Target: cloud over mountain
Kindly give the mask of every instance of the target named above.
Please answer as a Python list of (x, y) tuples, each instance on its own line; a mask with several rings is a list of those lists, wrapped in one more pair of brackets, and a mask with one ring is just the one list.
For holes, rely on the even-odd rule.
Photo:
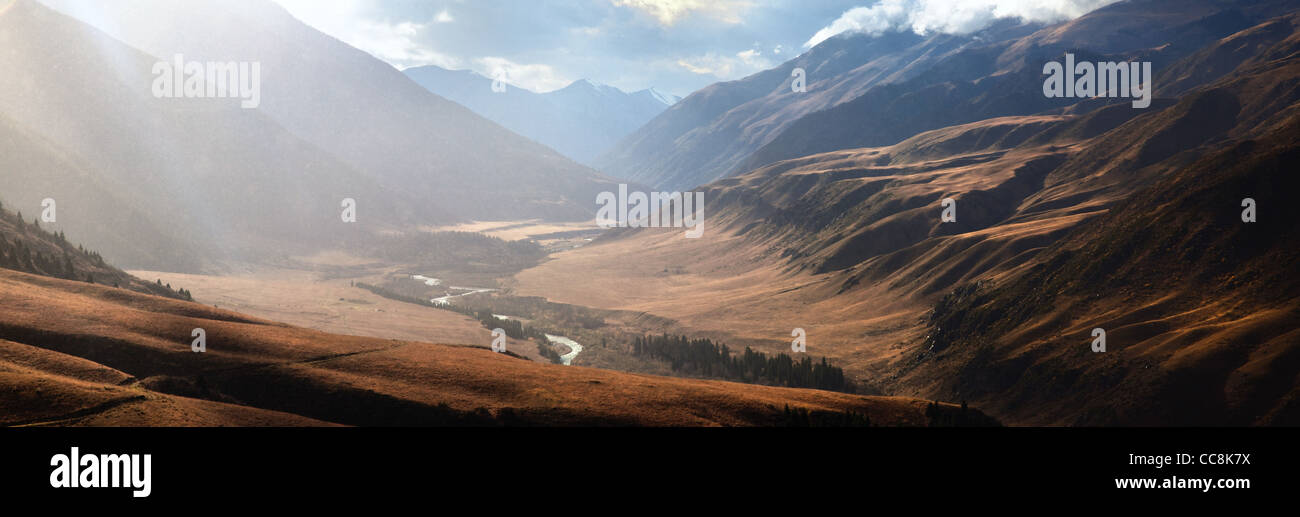
[(868, 7), (856, 7), (847, 11), (831, 24), (821, 29), (805, 43), (805, 47), (812, 47), (840, 33), (855, 32), (870, 34), (910, 30), (921, 35), (937, 33), (956, 34), (967, 34), (983, 29), (998, 19), (1015, 18), (1030, 22), (1057, 22), (1077, 17), (1117, 0), (882, 0)]

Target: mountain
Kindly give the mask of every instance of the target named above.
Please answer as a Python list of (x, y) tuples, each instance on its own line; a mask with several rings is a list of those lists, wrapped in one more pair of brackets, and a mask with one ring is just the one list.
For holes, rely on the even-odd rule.
[(343, 197), (389, 201), (370, 205), (370, 230), (393, 228), (427, 218), (453, 218), (437, 208), (429, 208), (384, 186), (293, 134), (258, 110), (244, 110), (232, 99), (197, 99), (189, 102), (155, 98), (151, 93), (154, 59), (79, 22), (29, 0), (19, 0), (0, 13), (0, 68), (0, 88), (9, 93), (0, 99), (0, 195), (9, 207), (35, 215), (46, 197), (56, 202), (56, 222), (47, 225), (102, 253), (111, 260), (137, 267), (194, 271), (224, 259), (274, 256), (347, 239), (350, 230), (337, 224)]
[(148, 0), (114, 3), (73, 0), (45, 0), (49, 4), (99, 28), (115, 38), (156, 58), (169, 59), (178, 54), (197, 62), (259, 62), (262, 72), (260, 107), (254, 109), (296, 137), (317, 148), (393, 196), (353, 197), (373, 209), (390, 205), (425, 224), (454, 220), (504, 220), (521, 219), (582, 220), (595, 216), (595, 194), (612, 189), (610, 180), (542, 145), (515, 134), (460, 105), (426, 91), (390, 65), (305, 25), (270, 0), (238, 0), (233, 2)]
[[(1158, 165), (1122, 172), (1127, 182), (1154, 172), (1150, 184), (1040, 252), (1033, 267), (1003, 281), (965, 285), (937, 304), (932, 318), (936, 362), (919, 366), (911, 375), (948, 376), (954, 366), (964, 373), (941, 383), (939, 392), (958, 390), (971, 399), (995, 404), (1001, 412), (1040, 412), (1029, 421), (1053, 421), (1087, 425), (1118, 421), (1142, 425), (1294, 425), (1300, 422), (1300, 386), (1296, 385), (1300, 362), (1300, 286), (1285, 266), (1300, 257), (1294, 221), (1300, 212), (1286, 196), (1298, 186), (1292, 170), (1300, 154), (1300, 15), (1289, 15), (1224, 38), (1180, 64), (1179, 70), (1196, 69), (1198, 62), (1231, 53), (1245, 59), (1221, 80), (1190, 90), (1177, 105), (1143, 123), (1126, 125), (1094, 145), (1107, 148), (1138, 135), (1154, 135), (1143, 150), (1165, 147), (1167, 173)], [(1100, 355), (1073, 343), (1089, 343), (1093, 327), (1106, 330), (1108, 351)], [(1243, 221), (1243, 199), (1256, 202), (1260, 215), (1252, 222)], [(1212, 126), (1210, 139), (1197, 134)], [(1245, 41), (1255, 52), (1241, 54)]]
[(434, 66), (408, 68), (404, 73), (414, 81), (435, 94), (466, 106), (475, 112), (513, 131), (550, 147), (578, 162), (589, 164), (619, 140), (662, 112), (680, 99), (651, 89), (630, 93), (586, 80), (579, 80), (562, 89), (545, 93), (536, 93), (510, 84), (501, 92), (492, 91), (492, 79), (467, 70), (453, 71)]
[[(839, 149), (894, 144), (923, 131), (1000, 116), (1028, 115), (1071, 105), (1068, 100), (1026, 96), (1041, 87), (1041, 64), (1073, 49), (1087, 49), (1091, 58), (1115, 55), (1153, 61), (1158, 69), (1211, 42), (1287, 11), (1289, 2), (1148, 0), (1116, 3), (1067, 22), (1048, 26), (1001, 21), (966, 37), (940, 34), (924, 37), (905, 30), (873, 35), (846, 33), (827, 40), (781, 66), (737, 81), (716, 84), (694, 93), (632, 135), (595, 162), (598, 168), (610, 174), (670, 189), (688, 189), (782, 160)], [(807, 93), (791, 91), (791, 73), (796, 67), (806, 70)]]
[[(617, 232), (517, 275), (516, 292), (546, 295), (557, 301), (634, 311), (672, 320), (693, 332), (772, 342), (796, 327), (808, 330), (809, 347), (893, 394), (969, 401), (1006, 423), (1042, 425), (1293, 425), (1298, 419), (1300, 288), (1287, 274), (1300, 249), (1289, 225), (1297, 215), (1285, 198), (1295, 187), (1290, 168), (1300, 146), (1300, 15), (1290, 13), (1184, 50), (1167, 68), (1171, 93), (1145, 110), (1089, 100), (1044, 113), (986, 118), (926, 131), (887, 146), (840, 149), (783, 160), (700, 187), (709, 201), (709, 233), (702, 239), (682, 239), (680, 233), (646, 229)], [(611, 296), (565, 287), (582, 281), (633, 295)], [(1092, 329), (1103, 328), (1109, 341), (1106, 353), (1091, 352)], [(1259, 222), (1241, 221), (1245, 197), (1259, 204)], [(955, 200), (957, 221), (942, 222), (943, 199)]]
[[(980, 34), (968, 37), (944, 35), (924, 37), (908, 32), (889, 33), (881, 36), (847, 35), (830, 39), (778, 67), (735, 81), (714, 84), (690, 95), (629, 136), (596, 161), (597, 168), (615, 176), (672, 190), (686, 189), (727, 176), (747, 156), (800, 117), (858, 97), (872, 85), (892, 83), (912, 77), (937, 60), (976, 42), (978, 38), (1003, 38), (1028, 32), (1029, 28), (1004, 22)], [(807, 93), (795, 93), (791, 87), (791, 73), (801, 67), (807, 75)]]
[[(804, 117), (743, 161), (740, 168), (746, 170), (784, 159), (850, 147), (891, 145), (922, 131), (999, 116), (1031, 115), (1074, 104), (1071, 99), (1049, 99), (1041, 94), (1043, 63), (1063, 60), (1063, 54), (1080, 48), (1076, 59), (1092, 61), (1148, 61), (1158, 71), (1206, 45), (1294, 8), (1292, 3), (1241, 1), (1230, 2), (1150, 0), (1116, 3), (1068, 22), (1046, 27), (1026, 37), (973, 48), (944, 59), (931, 70), (911, 80), (878, 87), (849, 102)], [(1165, 84), (1166, 78), (1156, 73), (1155, 84)]]

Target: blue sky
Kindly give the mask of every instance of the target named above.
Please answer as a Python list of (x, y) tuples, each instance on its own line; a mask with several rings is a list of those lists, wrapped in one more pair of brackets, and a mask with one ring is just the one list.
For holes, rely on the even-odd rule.
[(737, 79), (777, 65), (802, 53), (809, 45), (843, 31), (876, 32), (887, 30), (962, 32), (978, 29), (996, 17), (1013, 16), (1041, 21), (1054, 21), (1078, 15), (1115, 0), (275, 0), (304, 22), (400, 68), (431, 64), (453, 69), (471, 69), (535, 91), (550, 91), (584, 78), (632, 91), (652, 87), (681, 97), (714, 82)]
[(457, 69), (472, 69), (486, 75), (505, 72), (512, 83), (538, 91), (554, 90), (582, 77), (630, 91), (653, 87), (682, 97), (713, 82), (735, 79), (772, 67), (801, 53), (803, 43), (860, 1), (805, 0), (801, 1), (687, 0), (276, 0), (301, 20), (400, 68), (428, 64)]

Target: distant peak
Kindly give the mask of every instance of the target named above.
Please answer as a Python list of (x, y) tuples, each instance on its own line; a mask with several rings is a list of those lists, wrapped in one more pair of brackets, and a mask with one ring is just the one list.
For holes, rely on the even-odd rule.
[(603, 90), (611, 87), (592, 81), (589, 79), (584, 78), (575, 81), (563, 89), (586, 90)]
[(647, 96), (668, 106), (672, 106), (681, 100), (681, 97), (675, 95), (664, 93), (652, 87), (637, 92), (632, 95)]

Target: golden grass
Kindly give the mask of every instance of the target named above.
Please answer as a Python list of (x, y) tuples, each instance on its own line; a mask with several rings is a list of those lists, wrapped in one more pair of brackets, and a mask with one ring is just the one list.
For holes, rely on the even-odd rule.
[[(5, 353), (8, 367), (1, 377), (11, 398), (46, 403), (48, 411), (4, 415), (8, 422), (48, 419), (61, 424), (60, 416), (78, 412), (77, 422), (95, 425), (306, 425), (320, 422), (269, 410), (297, 404), (311, 412), (329, 412), (330, 397), (345, 395), (385, 403), (431, 407), (444, 403), (459, 411), (510, 409), (543, 417), (542, 421), (556, 424), (593, 423), (678, 426), (762, 424), (786, 405), (816, 410), (860, 412), (882, 425), (924, 425), (924, 401), (629, 374), (604, 370), (536, 363), (493, 353), (484, 349), (325, 333), (249, 317), (228, 310), (143, 295), (106, 287), (0, 271), (0, 328), (16, 342), (5, 345), (40, 347), (44, 352)], [(67, 377), (74, 373), (110, 382), (123, 375), (204, 378), (215, 385), (235, 379), (247, 379), (277, 388), (266, 396), (267, 407), (235, 406), (156, 393), (135, 385), (122, 386)], [(190, 329), (197, 327), (207, 330), (208, 352), (200, 354), (189, 351)]]

